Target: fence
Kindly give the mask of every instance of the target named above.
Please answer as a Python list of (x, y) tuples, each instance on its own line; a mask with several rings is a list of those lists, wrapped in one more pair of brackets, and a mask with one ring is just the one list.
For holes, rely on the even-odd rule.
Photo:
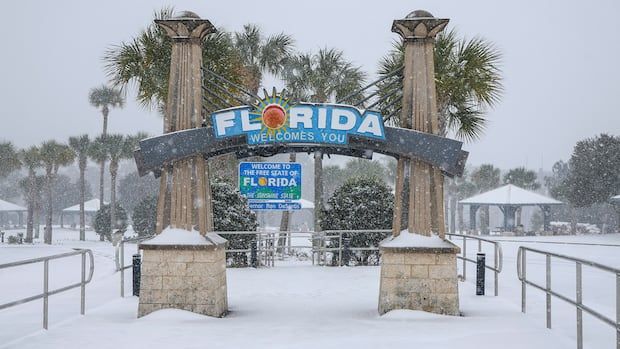
[[(80, 306), (80, 314), (85, 315), (85, 285), (89, 283), (92, 279), (94, 268), (94, 258), (91, 249), (75, 249), (77, 251), (48, 256), (13, 262), (0, 265), (0, 269), (4, 269), (31, 264), (43, 262), (44, 266), (43, 281), (43, 292), (39, 294), (11, 302), (0, 305), (0, 310), (36, 300), (43, 299), (43, 328), (48, 330), (48, 300), (49, 296), (63, 292), (77, 287), (81, 287)], [(81, 281), (77, 283), (72, 284), (53, 290), (48, 290), (49, 282), (49, 261), (74, 256), (81, 255)], [(89, 256), (90, 265), (88, 278), (86, 278), (86, 255)]]
[(466, 281), (467, 273), (467, 262), (472, 263), (476, 265), (477, 261), (467, 257), (467, 240), (477, 240), (477, 252), (482, 252), (483, 243), (489, 244), (493, 244), (493, 266), (485, 264), (485, 268), (491, 270), (494, 275), (494, 295), (498, 297), (499, 291), (499, 273), (501, 273), (503, 266), (503, 253), (501, 245), (498, 241), (482, 238), (477, 236), (469, 235), (445, 233), (447, 237), (451, 240), (456, 237), (462, 238), (461, 255), (457, 256), (458, 259), (462, 260), (462, 279)]
[[(583, 311), (593, 316), (616, 329), (616, 348), (620, 349), (620, 269), (614, 268), (594, 262), (564, 255), (521, 246), (518, 251), (517, 260), (517, 268), (518, 278), (521, 282), (522, 304), (522, 312), (526, 313), (526, 286), (529, 285), (546, 293), (546, 324), (547, 328), (551, 328), (551, 317), (552, 313), (551, 302), (551, 296), (556, 297), (576, 307), (576, 320), (577, 348), (583, 349)], [(590, 266), (594, 268), (615, 274), (616, 278), (616, 319), (613, 320), (587, 306), (582, 303), (582, 265)], [(574, 262), (575, 262), (576, 288), (575, 300), (558, 293), (551, 289), (551, 257)], [(540, 254), (545, 256), (546, 263), (546, 270), (545, 274), (546, 284), (543, 286), (535, 283), (527, 279), (527, 258), (528, 252)]]

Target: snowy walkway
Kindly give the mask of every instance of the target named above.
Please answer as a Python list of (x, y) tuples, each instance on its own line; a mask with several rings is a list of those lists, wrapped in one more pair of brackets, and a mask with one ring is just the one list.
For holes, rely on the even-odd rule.
[[(379, 267), (336, 268), (310, 266), (308, 262), (277, 262), (276, 267), (267, 269), (227, 269), (230, 315), (219, 320), (177, 310), (163, 310), (136, 320), (137, 298), (119, 299), (118, 294), (118, 274), (113, 274), (110, 244), (90, 241), (80, 243), (95, 250), (96, 270), (94, 280), (87, 288), (87, 311), (84, 317), (79, 316), (78, 291), (52, 297), (50, 303), (50, 331), (41, 331), (41, 302), (35, 302), (0, 312), (0, 348), (243, 348), (456, 348), (574, 348), (574, 310), (554, 299), (554, 330), (544, 328), (544, 295), (534, 290), (529, 291), (528, 315), (520, 314), (520, 289), (515, 270), (516, 247), (521, 243), (504, 242), (505, 268), (500, 280), (500, 297), (475, 297), (472, 279), (459, 284), (463, 317), (449, 317), (409, 311), (392, 312), (382, 317), (377, 316)], [(537, 247), (590, 258), (615, 266), (620, 265), (619, 248), (595, 246), (555, 245)], [(606, 314), (615, 309), (614, 287), (608, 287), (607, 277), (592, 275), (585, 298)], [(613, 329), (586, 317), (585, 348), (612, 348), (615, 339)], [(0, 247), (0, 261), (22, 259), (36, 255), (56, 253), (79, 243), (65, 241), (64, 246)], [(26, 287), (38, 287), (38, 277), (32, 277), (35, 271), (24, 270), (21, 276), (8, 278), (0, 272), (1, 282), (12, 281), (11, 286), (0, 291), (0, 302), (10, 300)], [(554, 284), (572, 294), (573, 266), (560, 263), (554, 266)], [(57, 278), (78, 276), (79, 272), (68, 265), (58, 265), (61, 272)], [(620, 236), (609, 236), (604, 242), (620, 242)], [(488, 294), (492, 294), (492, 282), (489, 276)], [(474, 275), (473, 266), (467, 273)], [(532, 277), (537, 277), (532, 267)]]

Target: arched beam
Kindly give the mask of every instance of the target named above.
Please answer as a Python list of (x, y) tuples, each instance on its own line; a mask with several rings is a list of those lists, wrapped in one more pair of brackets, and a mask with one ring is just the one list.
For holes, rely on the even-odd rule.
[(211, 127), (204, 127), (168, 133), (140, 141), (139, 146), (134, 155), (140, 176), (153, 172), (156, 176), (164, 165), (201, 153), (205, 158), (209, 158), (230, 153), (236, 153), (239, 158), (254, 156), (269, 156), (280, 153), (293, 152), (308, 152), (320, 151), (326, 154), (335, 154), (366, 158), (372, 158), (373, 151), (398, 158), (411, 158), (421, 160), (439, 168), (449, 176), (462, 176), (468, 152), (461, 150), (462, 142), (413, 130), (393, 127), (385, 127), (386, 141), (374, 140), (350, 135), (347, 144), (299, 143), (270, 143), (262, 145), (248, 145), (245, 135), (226, 138), (216, 138)]

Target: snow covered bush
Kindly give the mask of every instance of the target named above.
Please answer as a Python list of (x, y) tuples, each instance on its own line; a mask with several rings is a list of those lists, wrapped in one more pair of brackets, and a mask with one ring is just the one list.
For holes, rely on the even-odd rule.
[[(256, 214), (249, 209), (246, 198), (241, 195), (234, 185), (220, 178), (216, 178), (211, 181), (214, 223), (214, 231), (255, 231), (258, 225)], [(233, 235), (221, 234), (224, 238), (228, 240), (228, 249), (250, 249), (255, 240), (255, 235)], [(249, 265), (246, 252), (232, 252), (228, 254), (227, 259), (231, 261), (231, 265), (240, 267)]]
[[(104, 238), (111, 241), (110, 216), (110, 206), (109, 204), (102, 207), (97, 211), (94, 222), (94, 228), (97, 234), (99, 234), (102, 242)], [(116, 221), (114, 225), (113, 230), (122, 230), (126, 229), (127, 225), (127, 214), (125, 210), (117, 202), (115, 211)]]
[(155, 234), (157, 205), (157, 196), (150, 196), (144, 198), (135, 205), (132, 216), (132, 225), (135, 232), (140, 236), (146, 236)]
[[(388, 186), (381, 180), (375, 177), (356, 177), (348, 180), (334, 192), (333, 196), (328, 201), (326, 207), (322, 214), (323, 220), (322, 226), (330, 230), (339, 230), (390, 229), (392, 224), (393, 196)], [(381, 240), (387, 237), (388, 233), (358, 234), (343, 233), (343, 239), (350, 239), (350, 247), (376, 247)], [(370, 259), (378, 260), (378, 251), (361, 251), (357, 257), (361, 264), (367, 264)], [(332, 241), (337, 245), (338, 241)]]

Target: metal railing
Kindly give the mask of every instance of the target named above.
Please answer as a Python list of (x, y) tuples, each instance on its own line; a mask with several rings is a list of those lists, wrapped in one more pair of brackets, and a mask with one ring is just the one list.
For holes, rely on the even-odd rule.
[(498, 296), (499, 290), (499, 274), (501, 273), (503, 266), (503, 253), (501, 245), (499, 241), (496, 241), (471, 235), (458, 234), (446, 233), (449, 239), (456, 238), (462, 238), (462, 242), (461, 255), (457, 255), (457, 258), (462, 260), (462, 278), (465, 282), (467, 275), (467, 262), (472, 263), (476, 266), (477, 262), (476, 259), (468, 258), (467, 255), (467, 240), (477, 240), (477, 252), (482, 252), (483, 243), (489, 244), (493, 244), (493, 265), (485, 264), (485, 268), (491, 270), (494, 275), (494, 296)]
[[(331, 252), (338, 255), (338, 263), (341, 267), (343, 264), (343, 254), (345, 249), (351, 252), (370, 251), (379, 251), (379, 246), (355, 247), (345, 247), (344, 242), (343, 235), (376, 234), (391, 234), (391, 230), (381, 229), (369, 229), (365, 230), (325, 230), (320, 232), (316, 232), (313, 237), (313, 241), (318, 240), (318, 244), (313, 244), (313, 263), (315, 254), (317, 255), (318, 265), (327, 265), (327, 252)], [(329, 241), (329, 248), (327, 245)]]
[[(91, 249), (75, 249), (76, 251), (49, 256), (30, 259), (8, 263), (0, 264), (0, 269), (4, 269), (31, 264), (43, 262), (44, 267), (43, 280), (43, 292), (39, 294), (11, 302), (0, 305), (0, 310), (8, 308), (43, 298), (43, 328), (48, 330), (48, 300), (49, 296), (63, 292), (77, 287), (81, 287), (80, 306), (80, 314), (85, 315), (85, 285), (89, 283), (92, 279), (94, 268), (94, 258)], [(53, 290), (49, 290), (49, 261), (74, 256), (81, 255), (81, 281)], [(86, 255), (88, 255), (90, 263), (89, 274), (86, 278)]]
[[(583, 349), (583, 311), (593, 316), (616, 329), (616, 348), (620, 349), (620, 269), (611, 267), (587, 260), (541, 250), (520, 246), (518, 251), (517, 260), (517, 272), (518, 278), (521, 282), (522, 304), (522, 312), (526, 313), (526, 286), (529, 285), (546, 293), (546, 328), (551, 328), (552, 311), (551, 304), (551, 296), (556, 297), (576, 307), (576, 315), (577, 349)], [(583, 304), (582, 299), (582, 265), (591, 267), (611, 273), (616, 275), (616, 319), (614, 320), (602, 314)], [(575, 273), (576, 277), (576, 287), (575, 300), (567, 297), (551, 289), (551, 257), (574, 262), (576, 267)], [(545, 256), (546, 271), (545, 276), (546, 281), (544, 286), (535, 283), (527, 279), (527, 252), (540, 254)]]
[[(148, 239), (155, 235), (147, 235), (149, 236), (144, 236), (124, 239), (119, 242), (119, 257), (120, 263), (119, 261), (120, 267), (120, 296), (124, 298), (125, 270), (131, 268), (132, 268), (133, 264), (125, 265), (124, 253), (125, 251), (125, 243), (138, 242)], [(137, 253), (139, 253), (139, 247), (137, 247)]]

